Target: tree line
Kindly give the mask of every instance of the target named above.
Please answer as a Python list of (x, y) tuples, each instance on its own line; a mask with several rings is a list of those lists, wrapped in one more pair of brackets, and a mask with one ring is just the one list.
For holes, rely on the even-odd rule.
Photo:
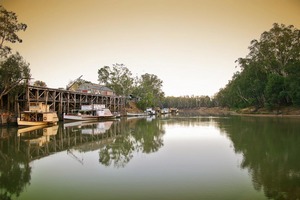
[(259, 40), (252, 40), (249, 47), (249, 54), (244, 58), (240, 58), (236, 61), (241, 71), (236, 72), (226, 86), (220, 89), (215, 98), (219, 105), (234, 108), (254, 107), (258, 109), (264, 107), (272, 109), (277, 109), (283, 106), (300, 106), (300, 31), (292, 25), (287, 26), (283, 24), (279, 24), (275, 23), (271, 29), (262, 33)]

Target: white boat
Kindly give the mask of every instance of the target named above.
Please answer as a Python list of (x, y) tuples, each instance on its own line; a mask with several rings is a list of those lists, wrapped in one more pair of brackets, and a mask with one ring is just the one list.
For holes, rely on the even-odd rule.
[(95, 115), (84, 114), (78, 113), (73, 113), (65, 114), (64, 112), (63, 117), (64, 120), (81, 121), (86, 121), (99, 120), (99, 117)]
[(112, 114), (110, 110), (107, 108), (103, 108), (103, 106), (94, 106), (84, 105), (81, 110), (77, 110), (70, 113), (65, 113), (63, 114), (63, 118), (64, 120), (81, 121), (97, 121), (103, 119), (112, 119), (116, 117), (116, 116)]
[(96, 111), (96, 115), (100, 118), (98, 119), (112, 119), (116, 118), (116, 115), (112, 114), (110, 110), (107, 108), (103, 108), (101, 109)]
[(166, 114), (170, 113), (170, 109), (168, 108), (164, 108), (161, 110), (161, 114)]
[(130, 117), (131, 116), (146, 116), (149, 114), (145, 113), (134, 113), (128, 112), (127, 111), (126, 116)]
[(49, 106), (50, 105), (45, 105), (44, 103), (40, 102), (33, 102), (29, 104), (29, 109), (30, 110), (21, 112), (20, 116), (17, 118), (17, 122), (19, 126), (37, 126), (42, 125), (57, 124), (57, 123), (59, 120), (56, 112), (54, 111), (50, 111)]
[(156, 113), (156, 111), (151, 108), (147, 108), (145, 111), (146, 114), (151, 115), (155, 115)]

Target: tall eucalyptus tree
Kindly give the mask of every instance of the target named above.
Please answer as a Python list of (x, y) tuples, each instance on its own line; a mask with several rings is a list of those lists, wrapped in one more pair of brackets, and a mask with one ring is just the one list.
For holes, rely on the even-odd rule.
[[(220, 90), (221, 94), (216, 96), (228, 99), (234, 99), (234, 102), (242, 102), (237, 104), (230, 104), (230, 107), (238, 107), (253, 106), (260, 107), (264, 106), (277, 107), (283, 105), (287, 105), (300, 103), (300, 80), (297, 75), (300, 75), (300, 31), (292, 25), (288, 26), (281, 24), (274, 23), (272, 28), (268, 31), (263, 32), (259, 40), (252, 40), (249, 47), (249, 54), (244, 58), (240, 58), (236, 61), (241, 69), (241, 71), (235, 74), (230, 82), (224, 89)], [(230, 101), (222, 99), (221, 101), (228, 103)]]

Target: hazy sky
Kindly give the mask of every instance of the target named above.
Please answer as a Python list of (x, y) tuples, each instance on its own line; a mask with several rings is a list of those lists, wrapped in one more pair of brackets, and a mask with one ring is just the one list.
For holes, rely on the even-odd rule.
[(106, 65), (111, 66), (115, 63), (125, 64), (128, 69), (135, 75), (139, 76), (145, 73), (156, 74), (163, 82), (163, 90), (167, 96), (196, 95), (207, 95), (212, 96), (225, 86), (237, 70), (235, 60), (248, 54), (248, 47), (252, 39), (259, 39), (261, 33), (269, 30), (275, 22), (300, 28), (300, 0), (0, 0), (1, 4), (8, 10), (17, 13), (19, 21), (27, 24), (28, 28), (25, 32), (19, 33), (23, 43), (12, 46), (14, 50), (18, 51), (30, 65), (33, 80), (43, 80), (51, 88), (65, 87), (71, 81), (83, 74), (83, 79), (97, 83), (98, 69)]

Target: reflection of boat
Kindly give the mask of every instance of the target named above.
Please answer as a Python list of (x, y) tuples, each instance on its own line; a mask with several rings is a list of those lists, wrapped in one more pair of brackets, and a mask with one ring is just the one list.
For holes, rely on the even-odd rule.
[(155, 115), (150, 115), (152, 116), (148, 116), (146, 119), (147, 122), (150, 122), (156, 118)]
[(83, 124), (89, 122), (87, 121), (71, 121), (73, 122), (65, 123), (63, 124), (64, 128), (71, 127), (79, 127), (79, 128), (83, 125), (85, 125)]
[(81, 110), (76, 110), (71, 113), (65, 114), (64, 112), (63, 116), (64, 120), (83, 121), (93, 121), (103, 119), (112, 119), (116, 117), (116, 116), (112, 114), (110, 110), (103, 105), (97, 104), (93, 105), (83, 105), (81, 108)]
[(35, 103), (30, 103), (29, 107), (29, 111), (23, 111), (17, 119), (17, 121), (18, 125), (23, 126), (21, 125), (28, 126), (44, 125), (51, 124), (57, 124), (58, 120), (57, 113), (49, 110), (49, 105), (45, 105), (44, 103), (38, 102), (33, 102)]
[(87, 134), (91, 135), (102, 134), (109, 130), (114, 121), (104, 121), (100, 122), (82, 121), (75, 121), (77, 122), (65, 123), (64, 124), (64, 128), (74, 128), (80, 130), (82, 134)]
[[(25, 139), (23, 140), (31, 145), (35, 145), (42, 146), (46, 143), (50, 141), (50, 136), (53, 136), (57, 134), (58, 129), (58, 125), (54, 125), (56, 126), (51, 126), (49, 127), (32, 129), (28, 131), (21, 129), (23, 131), (19, 131), (18, 129), (18, 136)], [(37, 127), (39, 126), (34, 126)]]
[(82, 134), (89, 134), (93, 135), (98, 134), (102, 134), (106, 132), (106, 131), (110, 129), (110, 128), (113, 123), (113, 121), (107, 121), (103, 122), (100, 122), (96, 124), (93, 124), (97, 126), (93, 127), (82, 127)]
[(46, 125), (39, 125), (35, 126), (31, 126), (24, 128), (18, 129), (17, 134), (19, 136), (23, 133), (30, 132), (40, 129), (44, 127), (46, 127)]

